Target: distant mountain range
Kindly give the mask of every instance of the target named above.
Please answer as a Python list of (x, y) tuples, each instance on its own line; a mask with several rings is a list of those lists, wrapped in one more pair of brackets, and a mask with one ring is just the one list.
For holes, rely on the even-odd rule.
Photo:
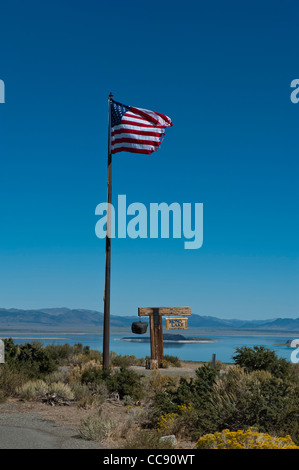
[[(82, 309), (54, 308), (48, 308), (35, 310), (5, 309), (0, 307), (0, 335), (8, 331), (21, 332), (46, 332), (50, 331), (71, 332), (101, 332), (103, 323), (103, 313), (97, 311)], [(231, 332), (248, 333), (252, 332), (265, 333), (283, 333), (292, 334), (299, 333), (299, 318), (294, 319), (290, 318), (280, 318), (265, 320), (254, 320), (222, 319), (215, 317), (192, 314), (188, 319), (188, 328), (195, 333), (226, 333)], [(140, 319), (136, 316), (123, 316), (111, 315), (110, 325), (112, 333), (117, 331), (122, 332), (130, 331), (131, 323)]]

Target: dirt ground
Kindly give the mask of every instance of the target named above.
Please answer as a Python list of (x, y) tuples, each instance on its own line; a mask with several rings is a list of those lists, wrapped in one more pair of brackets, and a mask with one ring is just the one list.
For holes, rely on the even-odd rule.
[[(194, 377), (195, 375), (195, 371), (204, 364), (206, 363), (202, 362), (188, 362), (186, 361), (182, 362), (181, 360), (182, 366), (183, 367), (176, 367), (170, 366), (167, 368), (163, 369), (159, 369), (159, 371), (162, 375), (179, 376), (190, 377)], [(151, 373), (151, 370), (144, 369), (146, 368), (142, 366), (130, 366), (130, 369), (132, 369), (141, 374), (147, 375)]]
[[(99, 412), (99, 408), (83, 409), (78, 407), (74, 404), (67, 406), (51, 406), (47, 404), (35, 401), (28, 401), (24, 402), (17, 399), (9, 399), (6, 403), (0, 404), (0, 413), (3, 419), (5, 414), (15, 414), (22, 415), (23, 420), (21, 421), (26, 423), (26, 413), (30, 417), (38, 414), (42, 420), (53, 422), (57, 425), (74, 430), (78, 435), (78, 427), (81, 420), (85, 420), (89, 416), (93, 416)], [(109, 417), (117, 422), (122, 423), (126, 422), (127, 416), (127, 408), (121, 403), (106, 403), (102, 406)], [(113, 436), (107, 440), (101, 442), (104, 448), (108, 449), (119, 448), (125, 444), (125, 437), (122, 431), (123, 435)], [(195, 447), (193, 443), (185, 441), (179, 441), (176, 448), (186, 449)], [(133, 433), (135, 429), (126, 429)]]
[[(36, 401), (22, 401), (18, 399), (9, 399), (7, 402), (0, 404), (0, 413), (3, 418), (5, 414), (22, 414), (24, 422), (26, 419), (26, 414), (38, 414), (42, 420), (49, 421), (57, 425), (77, 431), (81, 421), (98, 413), (100, 408), (98, 407), (87, 409), (80, 408), (75, 404), (70, 404), (70, 406), (52, 406), (48, 404)], [(102, 406), (102, 410), (109, 415), (109, 417), (119, 424), (120, 429), (124, 427), (124, 423), (128, 422), (128, 408), (120, 401), (115, 400), (111, 402), (105, 402)], [(193, 377), (197, 368), (204, 364), (196, 362), (184, 362), (181, 368), (171, 367), (164, 369), (158, 369), (163, 376), (178, 377), (182, 376), (187, 377)], [(126, 436), (131, 432), (132, 433), (137, 430), (132, 423), (132, 428), (121, 431), (118, 436), (113, 436), (108, 440), (101, 442), (104, 447), (110, 449), (121, 447), (124, 445)], [(132, 366), (131, 368), (137, 372), (146, 376), (152, 372), (140, 366)], [(178, 443), (178, 448), (186, 449), (194, 447), (194, 443), (182, 441)], [(135, 413), (142, 413), (142, 407), (137, 406), (129, 412)]]

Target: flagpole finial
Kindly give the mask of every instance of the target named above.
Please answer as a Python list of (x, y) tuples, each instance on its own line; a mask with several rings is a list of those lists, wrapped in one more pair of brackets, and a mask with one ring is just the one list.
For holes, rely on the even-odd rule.
[(108, 100), (109, 100), (109, 102), (113, 99), (113, 95), (112, 92), (110, 92)]

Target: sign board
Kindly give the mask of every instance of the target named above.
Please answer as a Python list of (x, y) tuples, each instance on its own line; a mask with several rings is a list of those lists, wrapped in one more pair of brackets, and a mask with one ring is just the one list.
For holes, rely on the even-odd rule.
[(187, 329), (187, 318), (166, 318), (166, 328), (167, 330), (172, 329)]
[(138, 310), (138, 315), (141, 316), (145, 316), (158, 315), (162, 316), (169, 315), (175, 315), (173, 316), (180, 315), (191, 315), (191, 308), (189, 307), (139, 307)]

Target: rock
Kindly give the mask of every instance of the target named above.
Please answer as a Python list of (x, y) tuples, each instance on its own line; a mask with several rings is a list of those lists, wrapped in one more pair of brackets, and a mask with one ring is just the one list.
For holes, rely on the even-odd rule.
[(160, 438), (160, 441), (163, 442), (167, 441), (172, 445), (175, 447), (176, 447), (177, 443), (176, 436), (174, 435), (167, 435), (169, 436), (164, 436)]

